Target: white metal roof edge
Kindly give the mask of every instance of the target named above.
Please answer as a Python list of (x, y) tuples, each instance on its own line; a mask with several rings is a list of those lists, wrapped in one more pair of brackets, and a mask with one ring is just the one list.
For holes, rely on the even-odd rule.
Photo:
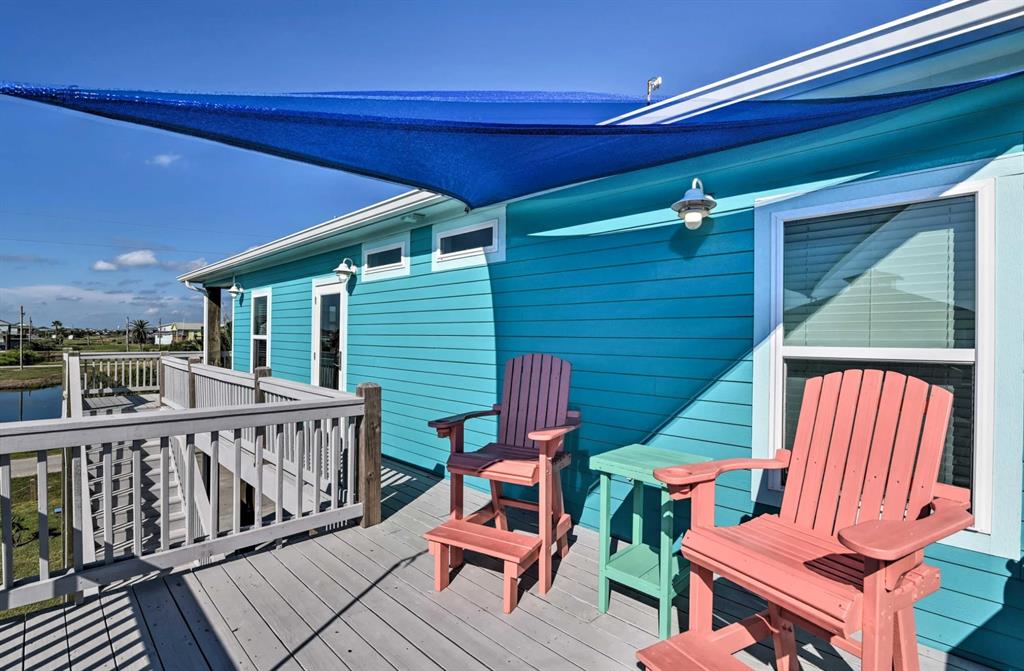
[(354, 227), (371, 223), (417, 210), (426, 206), (450, 200), (449, 197), (422, 190), (415, 189), (381, 201), (272, 241), (249, 249), (216, 262), (181, 275), (176, 279), (181, 282), (194, 282), (225, 273), (238, 266), (277, 253), (328, 237)]
[(601, 125), (667, 124), (742, 101), (772, 93), (944, 40), (975, 31), (1024, 16), (1024, 4), (1002, 0), (953, 0), (936, 6), (802, 52), (692, 90), (605, 121)]

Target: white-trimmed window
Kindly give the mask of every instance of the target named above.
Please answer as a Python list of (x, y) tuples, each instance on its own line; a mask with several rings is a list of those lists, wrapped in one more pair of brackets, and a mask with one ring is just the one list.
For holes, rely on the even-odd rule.
[[(755, 318), (755, 455), (764, 456), (791, 445), (806, 378), (856, 366), (899, 371), (953, 391), (954, 411), (939, 476), (941, 481), (971, 489), (976, 525), (970, 534), (988, 537), (993, 528), (993, 398), (994, 187), (991, 180), (899, 192), (899, 177), (847, 190), (863, 197), (830, 201), (824, 194), (757, 204), (755, 290), (759, 298)], [(777, 504), (781, 487), (780, 473), (753, 482), (757, 500)], [(767, 388), (766, 398), (758, 393), (759, 384)], [(990, 549), (986, 539), (976, 549)]]
[(364, 281), (369, 281), (406, 276), (410, 273), (410, 259), (409, 255), (410, 239), (410, 232), (404, 233), (364, 244), (363, 253), (362, 274)]
[(433, 225), (433, 239), (432, 270), (438, 270), (475, 266), (504, 261), (505, 257), (505, 215), (504, 208), (478, 212), (446, 222)]
[(251, 292), (251, 320), (250, 335), (251, 371), (259, 367), (270, 366), (271, 358), (271, 308), (272, 298), (270, 289), (258, 289)]

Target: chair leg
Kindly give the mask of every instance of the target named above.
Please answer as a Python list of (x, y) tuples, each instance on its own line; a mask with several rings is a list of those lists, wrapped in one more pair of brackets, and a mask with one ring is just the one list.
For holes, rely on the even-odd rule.
[(490, 486), (492, 506), (495, 513), (495, 527), (500, 530), (508, 530), (507, 515), (503, 506), (500, 502), (503, 492), (502, 482), (490, 481)]
[(552, 582), (552, 555), (551, 548), (553, 527), (552, 522), (552, 471), (550, 459), (542, 455), (539, 460), (539, 486), (538, 529), (541, 541), (538, 564), (540, 594), (544, 595), (550, 590)]
[(429, 542), (430, 548), (430, 552), (434, 557), (434, 590), (439, 592), (443, 590), (448, 586), (450, 577), (450, 569), (449, 565), (450, 557), (450, 546), (439, 543), (433, 542)]
[(713, 572), (709, 569), (691, 563), (690, 569), (689, 592), (689, 632), (711, 633), (712, 628), (713, 588)]
[(894, 660), (894, 616), (891, 600), (885, 588), (884, 563), (868, 559), (865, 564), (863, 630), (862, 651), (862, 671), (892, 671)]
[(774, 605), (769, 605), (769, 615), (773, 629), (773, 641), (776, 660), (776, 671), (800, 671), (800, 665), (798, 660), (794, 629), (793, 624), (782, 615), (780, 609)]
[(503, 610), (505, 614), (509, 614), (516, 608), (518, 600), (518, 565), (514, 562), (505, 561), (504, 566), (504, 589)]
[[(463, 475), (452, 473), (450, 484), (450, 519), (457, 520), (463, 519), (464, 515), (464, 494)], [(459, 566), (463, 563), (463, 552), (462, 548), (451, 548), (450, 553), (451, 568), (455, 568)]]
[[(562, 489), (560, 471), (554, 471), (552, 474), (552, 500), (553, 510), (552, 523), (557, 526), (561, 521), (561, 519), (565, 512), (564, 501)], [(559, 556), (564, 559), (568, 553), (568, 528), (566, 531), (557, 537), (557, 544)]]
[(919, 661), (916, 637), (916, 630), (913, 607), (910, 606), (896, 613), (895, 618), (895, 654), (894, 667), (895, 671), (919, 671)]

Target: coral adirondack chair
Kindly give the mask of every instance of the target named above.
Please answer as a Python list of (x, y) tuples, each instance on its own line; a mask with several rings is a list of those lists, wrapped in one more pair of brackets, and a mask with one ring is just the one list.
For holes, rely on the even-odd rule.
[[(568, 550), (567, 537), (572, 521), (565, 511), (559, 471), (570, 463), (570, 455), (563, 449), (565, 435), (578, 428), (580, 413), (568, 410), (571, 364), (547, 354), (530, 354), (514, 358), (506, 363), (501, 402), (487, 410), (466, 413), (429, 422), (441, 437), (449, 437), (451, 453), (446, 465), (451, 475), (450, 519), (483, 525), (494, 518), (497, 531), (509, 533), (506, 507), (516, 507), (538, 512), (539, 551), (520, 557), (519, 574), (539, 555), (540, 594), (546, 594), (552, 583), (552, 542), (557, 543), (557, 550), (563, 558)], [(498, 440), (474, 452), (463, 452), (464, 424), (468, 419), (498, 415)], [(467, 475), (490, 480), (491, 503), (468, 516), (463, 515), (463, 479)], [(472, 549), (486, 553), (492, 545), (496, 557), (508, 543), (520, 543), (516, 538), (492, 533), (488, 530), (487, 538), (467, 539), (476, 542)], [(538, 503), (509, 498), (502, 490), (505, 483), (539, 487)], [(506, 613), (515, 606), (515, 576), (510, 581), (506, 562)], [(462, 563), (462, 547), (453, 544), (447, 553), (452, 569)], [(447, 568), (435, 555), (438, 589), (447, 584), (447, 577), (439, 574)], [(438, 535), (434, 542), (451, 538), (453, 533), (465, 534), (469, 528), (459, 524), (444, 536)]]
[[(863, 671), (918, 670), (913, 603), (940, 588), (939, 570), (923, 562), (923, 548), (973, 524), (967, 490), (936, 482), (953, 403), (951, 392), (915, 378), (876, 370), (849, 370), (807, 380), (792, 451), (780, 450), (773, 459), (735, 459), (659, 469), (654, 476), (668, 484), (675, 498), (692, 498), (691, 530), (685, 535), (681, 552), (691, 561), (689, 631), (637, 653), (648, 669), (745, 669), (731, 654), (772, 635), (779, 670), (798, 670), (794, 625), (862, 658)], [(752, 468), (789, 470), (779, 514), (763, 515), (734, 527), (714, 527), (715, 479), (724, 472)], [(713, 632), (712, 627), (712, 575), (719, 574), (767, 600), (768, 610)], [(859, 642), (851, 635), (862, 632)]]

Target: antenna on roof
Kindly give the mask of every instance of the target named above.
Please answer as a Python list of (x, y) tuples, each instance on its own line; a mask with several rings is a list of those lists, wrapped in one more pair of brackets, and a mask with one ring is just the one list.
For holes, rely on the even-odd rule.
[(662, 86), (663, 81), (661, 76), (657, 76), (647, 80), (647, 86), (646, 97), (647, 105), (650, 105), (652, 101), (652, 94)]

